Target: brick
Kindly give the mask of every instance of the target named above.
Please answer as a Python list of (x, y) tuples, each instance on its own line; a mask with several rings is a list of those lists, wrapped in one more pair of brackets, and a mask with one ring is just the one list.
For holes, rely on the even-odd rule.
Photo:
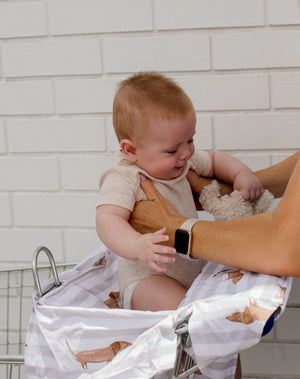
[(148, 30), (152, 30), (152, 21), (151, 0), (128, 0), (125, 2), (121, 0), (49, 0), (50, 30), (52, 34), (73, 34), (96, 33), (121, 32), (126, 32)]
[(112, 117), (106, 117), (105, 120), (106, 137), (107, 141), (107, 147), (108, 151), (115, 152), (120, 149), (119, 143), (114, 130), (112, 119)]
[(224, 1), (220, 0), (168, 0), (166, 1), (154, 0), (155, 20), (155, 26), (160, 30), (175, 29), (210, 28), (219, 27), (254, 26), (264, 25), (264, 5), (262, 0), (247, 1), (231, 0)]
[(276, 321), (277, 327), (277, 337), (278, 339), (287, 340), (300, 340), (300, 330), (299, 326), (300, 310), (299, 308), (287, 308), (284, 313), (279, 319), (280, 320)]
[(201, 116), (197, 115), (196, 133), (194, 137), (194, 140), (195, 148), (199, 150), (211, 150), (213, 149), (212, 128), (212, 120), (210, 116)]
[(64, 230), (64, 238), (66, 249), (66, 262), (79, 262), (86, 258), (89, 254), (96, 250), (102, 244), (98, 237), (95, 230), (91, 231), (87, 230)]
[(62, 185), (62, 189), (75, 190), (96, 190), (100, 187), (98, 185), (101, 174), (111, 166), (113, 162), (113, 156), (89, 157), (82, 156), (80, 157), (71, 157), (67, 158), (65, 157), (60, 159), (60, 170)]
[[(209, 70), (210, 64), (209, 41), (208, 36), (198, 35), (199, 36), (189, 35), (188, 36), (156, 37), (152, 37), (108, 38), (103, 40), (104, 57), (105, 67), (106, 71), (111, 73), (126, 72), (134, 72), (146, 70), (169, 71), (207, 70)], [(138, 59), (132, 59), (132, 58), (138, 50)]]
[(7, 120), (7, 126), (8, 148), (10, 152), (49, 152), (102, 151), (106, 149), (105, 139), (104, 118), (83, 118), (81, 119), (13, 119)]
[(176, 77), (178, 84), (182, 86), (193, 102), (196, 111), (219, 110), (233, 110), (264, 109), (269, 108), (268, 80), (267, 76), (263, 74), (254, 74), (252, 75), (214, 75), (196, 76)]
[(41, 2), (31, 1), (2, 1), (0, 4), (0, 38), (10, 38), (34, 36), (42, 36), (47, 34), (47, 25), (45, 4)]
[(293, 278), (293, 282), (292, 287), (288, 301), (288, 304), (291, 306), (300, 306), (300, 278)]
[(56, 158), (25, 158), (2, 158), (0, 166), (0, 190), (14, 191), (15, 190), (55, 190), (59, 189), (58, 167)]
[(56, 85), (57, 107), (60, 114), (92, 113), (107, 112), (112, 112), (112, 106), (117, 84), (120, 81), (116, 79), (73, 79), (71, 80), (57, 80)]
[(296, 30), (289, 31), (255, 32), (246, 32), (235, 34), (231, 33), (227, 34), (220, 34), (213, 36), (213, 65), (215, 69), (231, 69), (264, 68), (293, 67), (300, 66), (300, 44), (298, 43), (300, 39), (300, 31)]
[(268, 23), (271, 25), (295, 25), (300, 24), (300, 6), (298, 0), (291, 0), (287, 1), (283, 0), (268, 0), (267, 4), (268, 10)]
[(300, 72), (287, 72), (285, 73), (275, 73), (271, 75), (272, 81), (272, 101), (275, 108), (300, 108), (300, 95), (299, 97), (300, 89)]
[(0, 82), (0, 96), (1, 100), (0, 105), (0, 115), (19, 115), (42, 114), (49, 114), (53, 112), (52, 82), (48, 81), (31, 81), (9, 82)]
[[(42, 230), (28, 229), (24, 230), (18, 229), (2, 229), (0, 232), (0, 245), (1, 251), (5, 250), (5, 254), (1, 254), (1, 261), (6, 260), (12, 262), (31, 262), (34, 251), (40, 246), (45, 246), (49, 248), (54, 255), (56, 261), (63, 261), (63, 255), (62, 232), (58, 230)], [(45, 254), (41, 253), (39, 256), (39, 262), (49, 262)]]
[(97, 199), (97, 195), (87, 194), (16, 194), (12, 198), (15, 226), (38, 226), (61, 227), (95, 227), (95, 211)]
[(299, 128), (300, 114), (277, 113), (275, 114), (257, 114), (235, 115), (214, 115), (214, 126), (216, 149), (235, 150), (250, 149), (254, 150), (259, 149), (296, 148), (300, 147), (298, 143), (300, 132)]
[(300, 366), (299, 355), (300, 357), (300, 344), (292, 344), (284, 343), (280, 344), (268, 343), (261, 343), (251, 348), (242, 352), (241, 357), (243, 371), (243, 375), (255, 375), (255, 377), (260, 376), (268, 375), (273, 378), (285, 378), (290, 377), (295, 378), (299, 378)]
[(273, 153), (271, 156), (272, 161), (272, 165), (274, 165), (286, 159), (293, 154), (291, 153)]
[(4, 194), (0, 194), (0, 210), (1, 208), (0, 217), (0, 226), (10, 226), (12, 223), (12, 218), (10, 206), (10, 200), (9, 195)]
[(263, 169), (269, 167), (271, 164), (271, 158), (269, 154), (246, 154), (241, 153), (237, 154), (231, 154), (238, 159), (248, 166), (253, 171), (255, 171)]
[(2, 120), (0, 120), (0, 154), (2, 154), (6, 152), (5, 143), (5, 135), (4, 124)]
[(5, 77), (20, 77), (33, 76), (56, 75), (101, 74), (100, 46), (100, 42), (93, 39), (70, 39), (58, 40), (52, 39), (41, 42), (30, 42), (8, 43), (3, 45), (3, 69)]

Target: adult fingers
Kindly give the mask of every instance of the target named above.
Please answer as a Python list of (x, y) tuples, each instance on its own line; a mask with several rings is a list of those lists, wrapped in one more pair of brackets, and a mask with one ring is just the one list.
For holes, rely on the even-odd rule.
[(210, 184), (212, 181), (212, 179), (204, 178), (198, 176), (194, 171), (190, 170), (189, 171), (187, 175), (187, 178), (190, 184), (193, 191), (194, 192), (200, 194), (200, 193), (205, 186)]
[(178, 212), (175, 209), (159, 192), (155, 187), (151, 181), (144, 176), (145, 175), (140, 174), (140, 185), (147, 197), (150, 201), (153, 201), (153, 208), (154, 206), (155, 200), (157, 204), (156, 206), (159, 210), (159, 212), (162, 216), (162, 211), (170, 215), (174, 215), (178, 216)]
[(159, 195), (159, 193), (156, 189), (152, 182), (147, 178), (144, 175), (140, 174), (140, 185), (149, 200), (151, 200), (158, 199)]
[[(215, 178), (209, 178), (199, 177), (196, 173), (191, 170), (190, 169), (187, 175), (187, 178), (191, 186), (193, 192), (199, 194), (200, 194), (203, 188), (211, 183)], [(233, 191), (232, 186), (232, 185), (222, 182), (218, 181), (220, 186), (220, 194), (222, 195), (229, 194)]]

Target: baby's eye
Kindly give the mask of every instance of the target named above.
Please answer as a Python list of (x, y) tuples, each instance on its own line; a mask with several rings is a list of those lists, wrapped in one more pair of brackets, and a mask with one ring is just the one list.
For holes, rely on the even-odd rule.
[(193, 137), (192, 139), (189, 140), (188, 143), (189, 144), (193, 143), (194, 141)]
[(174, 154), (178, 151), (177, 150), (176, 148), (175, 150), (167, 151), (168, 154)]

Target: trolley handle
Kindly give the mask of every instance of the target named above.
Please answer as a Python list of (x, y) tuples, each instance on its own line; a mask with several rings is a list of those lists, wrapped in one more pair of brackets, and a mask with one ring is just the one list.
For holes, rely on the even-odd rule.
[[(55, 261), (53, 256), (51, 252), (47, 247), (41, 246), (34, 251), (32, 262), (33, 277), (36, 291), (37, 291), (37, 295), (39, 298), (41, 297), (55, 287), (59, 287), (61, 284), (58, 277)], [(47, 256), (50, 263), (52, 273), (54, 280), (53, 285), (49, 288), (43, 292), (41, 286), (39, 277), (38, 272), (38, 266), (37, 268), (38, 258), (40, 252), (44, 252)]]

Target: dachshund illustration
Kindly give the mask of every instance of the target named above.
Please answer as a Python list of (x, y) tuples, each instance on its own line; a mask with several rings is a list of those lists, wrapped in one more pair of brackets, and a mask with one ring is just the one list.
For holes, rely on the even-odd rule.
[(257, 304), (256, 300), (252, 301), (249, 298), (249, 306), (245, 306), (245, 307), (243, 312), (237, 312), (233, 313), (226, 317), (229, 321), (238, 322), (245, 323), (243, 324), (248, 324), (252, 323), (257, 320), (264, 320), (264, 321), (268, 320), (271, 315), (274, 311), (257, 306)]
[(280, 295), (276, 295), (275, 297), (279, 299), (282, 299), (283, 302), (285, 299), (285, 295), (287, 287), (284, 287), (280, 286)]
[(107, 347), (106, 348), (83, 351), (76, 354), (71, 348), (67, 340), (66, 339), (66, 344), (69, 350), (75, 357), (77, 361), (81, 364), (82, 368), (88, 368), (86, 363), (95, 363), (106, 362), (104, 361), (110, 362), (117, 354), (120, 351), (131, 345), (131, 343), (124, 341), (118, 341), (114, 342)]
[(233, 272), (231, 268), (225, 268), (215, 273), (213, 277), (216, 278), (218, 275), (223, 274), (227, 274), (227, 278), (224, 280), (228, 280), (232, 279), (232, 283), (235, 284), (236, 284), (242, 279), (244, 275), (240, 270), (234, 270)]
[(104, 304), (108, 306), (108, 307), (112, 309), (119, 308), (118, 300), (119, 296), (119, 292), (110, 292), (109, 295), (109, 299), (104, 302)]
[(228, 279), (232, 279), (232, 283), (235, 284), (236, 284), (241, 280), (244, 275), (240, 270), (235, 270), (237, 271), (229, 272), (228, 275)]

